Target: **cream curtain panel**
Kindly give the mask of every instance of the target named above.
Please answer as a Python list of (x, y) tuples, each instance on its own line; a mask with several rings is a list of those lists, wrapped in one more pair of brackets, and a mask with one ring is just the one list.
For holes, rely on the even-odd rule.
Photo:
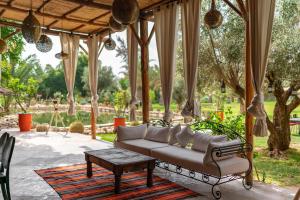
[(177, 37), (177, 29), (178, 27), (177, 22), (178, 18), (177, 7), (176, 3), (175, 3), (160, 7), (160, 10), (154, 13), (155, 33), (160, 69), (161, 83), (162, 93), (165, 110), (164, 116), (164, 120), (169, 122), (172, 118), (172, 114), (170, 110), (170, 105), (172, 96), (173, 80), (174, 75), (175, 71), (175, 64)]
[(87, 41), (88, 51), (88, 55), (89, 83), (90, 90), (91, 96), (91, 104), (95, 118), (98, 116), (98, 96), (97, 92), (98, 86), (98, 59), (100, 43), (100, 37), (95, 34), (91, 36), (93, 37), (89, 37)]
[(63, 60), (64, 74), (67, 91), (68, 91), (67, 98), (69, 104), (68, 115), (75, 115), (75, 105), (73, 93), (74, 88), (76, 71), (77, 65), (78, 56), (79, 42), (79, 36), (71, 35), (64, 33), (60, 33), (60, 35), (61, 47), (63, 52), (68, 54), (69, 56), (68, 58), (64, 59)]
[(183, 46), (183, 58), (184, 70), (185, 82), (187, 94), (187, 101), (181, 113), (184, 117), (194, 117), (199, 116), (199, 109), (197, 103), (194, 98), (195, 94), (195, 90), (197, 82), (198, 66), (198, 52), (199, 46), (200, 24), (200, 14), (201, 0), (183, 0), (181, 6), (182, 18)]
[(264, 109), (264, 96), (262, 88), (263, 86), (266, 71), (268, 54), (270, 45), (275, 6), (275, 0), (248, 0), (249, 12), (250, 31), (251, 43), (251, 65), (252, 69), (253, 85), (256, 93), (250, 105), (247, 110), (256, 118), (254, 129), (254, 134), (257, 136), (266, 136), (267, 134), (266, 115)]
[[(130, 121), (136, 121), (136, 108), (137, 100), (136, 95), (137, 75), (137, 71), (138, 51), (138, 42), (132, 30), (128, 27), (127, 30), (127, 39), (128, 59), (128, 64), (129, 76), (130, 90), (131, 94), (130, 107)], [(138, 26), (137, 22), (134, 26), (135, 26), (135, 30), (137, 30), (137, 24)]]

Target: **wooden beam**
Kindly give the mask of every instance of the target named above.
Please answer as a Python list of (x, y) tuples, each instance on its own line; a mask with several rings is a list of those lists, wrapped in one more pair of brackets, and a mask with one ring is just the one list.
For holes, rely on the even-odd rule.
[[(133, 24), (130, 24), (130, 28), (132, 32), (133, 32), (135, 37), (137, 40), (140, 46), (143, 46), (143, 43), (141, 38), (139, 37), (137, 32)], [(142, 21), (144, 21), (143, 19)], [(145, 42), (147, 42), (146, 40)], [(147, 37), (148, 39), (148, 36)]]
[(244, 19), (244, 20), (248, 20), (248, 15), (245, 4), (244, 4), (243, 0), (236, 0), (240, 10)]
[[(245, 38), (246, 48), (246, 57), (245, 64), (246, 62), (245, 71), (245, 92), (246, 94), (245, 101), (246, 111), (249, 106), (250, 106), (252, 99), (254, 95), (254, 91), (252, 83), (251, 66), (251, 44), (250, 25), (249, 20), (245, 20), (245, 29), (246, 34)], [(246, 131), (246, 142), (252, 145), (253, 148), (253, 116), (247, 112), (246, 113), (245, 121)], [(249, 186), (253, 184), (253, 169), (250, 174), (246, 177), (246, 182)], [(247, 157), (251, 163), (252, 165), (253, 161), (253, 149), (252, 151), (247, 153)], [(247, 0), (246, 1), (246, 5), (247, 13), (249, 12), (248, 4)]]
[(228, 0), (222, 0), (231, 8), (241, 17), (243, 17), (243, 16), (240, 10)]
[(63, 0), (66, 1), (74, 3), (85, 6), (99, 9), (106, 10), (111, 10), (112, 6), (110, 5), (98, 3), (92, 1), (82, 0)]
[(70, 30), (72, 32), (77, 30), (85, 26), (85, 24), (82, 24)]
[(151, 31), (147, 41), (146, 44), (146, 45), (150, 45), (149, 44), (154, 34), (155, 30), (155, 24), (154, 24)]
[(79, 45), (80, 49), (87, 55), (88, 55), (88, 51), (80, 44)]
[(175, 2), (179, 2), (179, 0), (162, 0), (158, 2), (148, 6), (142, 9), (141, 12), (142, 13), (153, 10), (154, 9), (158, 8), (163, 5)]
[(12, 5), (15, 0), (9, 0), (11, 1), (7, 2), (8, 5)]
[(41, 12), (45, 5), (49, 3), (51, 0), (47, 0), (43, 1), (42, 5), (38, 8), (37, 9), (38, 12)]
[(54, 21), (47, 25), (47, 29), (50, 29), (51, 27), (52, 26), (60, 21), (58, 20), (54, 20)]
[(102, 18), (106, 16), (112, 12), (109, 11), (107, 12), (102, 14), (90, 20), (89, 21), (89, 22), (93, 22)]
[(143, 123), (148, 123), (150, 122), (149, 115), (150, 104), (149, 97), (149, 77), (148, 73), (149, 69), (149, 52), (148, 45), (146, 45), (148, 38), (148, 22), (145, 20), (140, 20), (140, 31), (141, 37), (140, 39), (142, 44), (141, 47), (141, 64), (142, 92), (142, 103), (143, 119)]
[(63, 15), (62, 17), (66, 17), (74, 12), (75, 12), (83, 7), (83, 5), (78, 5), (80, 6), (73, 8), (75, 9), (72, 9), (64, 14)]
[[(106, 26), (106, 24), (97, 23), (85, 21), (77, 19), (69, 18), (61, 16), (58, 16), (46, 13), (38, 12), (39, 11), (35, 12), (35, 16), (36, 15), (43, 17), (42, 16), (50, 18), (59, 20), (63, 20), (71, 22), (84, 24), (98, 26)], [(4, 5), (0, 4), (0, 7), (6, 9), (18, 12), (20, 12), (28, 14), (29, 10), (29, 9), (18, 8), (16, 7), (12, 7), (8, 5)]]
[(10, 39), (9, 38), (18, 33), (22, 30), (20, 29), (15, 29), (17, 30), (2, 38), (4, 40)]
[(2, 9), (0, 13), (0, 17), (3, 17), (1, 16), (5, 13), (5, 9)]

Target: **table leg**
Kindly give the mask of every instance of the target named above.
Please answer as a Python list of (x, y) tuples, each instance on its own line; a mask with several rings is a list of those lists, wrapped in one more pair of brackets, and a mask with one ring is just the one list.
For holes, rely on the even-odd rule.
[(115, 177), (115, 193), (118, 194), (121, 192), (121, 177), (123, 173), (123, 170), (118, 168), (119, 169), (115, 169), (113, 172)]
[(147, 187), (152, 187), (153, 185), (153, 173), (155, 166), (155, 161), (153, 162), (148, 162), (147, 173)]
[(87, 177), (90, 177), (88, 178), (92, 177), (93, 173), (92, 175), (92, 161), (91, 163), (88, 159), (87, 161)]

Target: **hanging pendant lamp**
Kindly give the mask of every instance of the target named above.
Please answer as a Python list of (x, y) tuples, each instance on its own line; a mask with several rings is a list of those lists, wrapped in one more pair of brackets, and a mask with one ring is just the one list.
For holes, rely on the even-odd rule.
[(138, 19), (140, 11), (139, 6), (137, 0), (114, 0), (112, 6), (112, 15), (115, 20), (121, 24), (126, 25), (132, 24), (136, 22)]
[(222, 24), (223, 18), (222, 14), (216, 9), (215, 0), (212, 0), (211, 4), (211, 8), (210, 9), (205, 15), (204, 19), (205, 23), (210, 29), (214, 29), (219, 27)]
[(21, 28), (22, 32), (22, 34), (25, 40), (29, 43), (36, 43), (39, 39), (41, 35), (41, 29), (40, 24), (36, 17), (33, 15), (33, 11), (31, 10), (30, 9), (29, 14), (24, 20)]
[(115, 41), (111, 38), (111, 34), (109, 31), (109, 36), (104, 42), (104, 47), (108, 50), (114, 50), (116, 46), (116, 45)]
[(226, 86), (224, 80), (222, 80), (220, 90), (221, 88), (221, 93), (226, 93)]
[(111, 16), (109, 20), (109, 25), (111, 29), (117, 32), (121, 32), (125, 30), (126, 26), (117, 22), (112, 16)]

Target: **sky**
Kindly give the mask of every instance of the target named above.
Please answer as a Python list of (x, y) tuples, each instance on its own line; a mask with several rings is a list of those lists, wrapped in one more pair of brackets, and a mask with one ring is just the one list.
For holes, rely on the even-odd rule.
[[(61, 47), (59, 37), (57, 36), (48, 36), (52, 39), (53, 45), (52, 49), (50, 52), (44, 53), (40, 52), (36, 49), (35, 44), (30, 44), (26, 43), (24, 53), (23, 51), (22, 57), (25, 58), (30, 55), (35, 54), (36, 54), (43, 68), (48, 64), (50, 64), (54, 67), (58, 65), (60, 62), (60, 60), (55, 58), (55, 54), (61, 51)], [(121, 58), (117, 57), (116, 56), (116, 51), (109, 51), (104, 48), (99, 58), (101, 60), (102, 64), (107, 66), (111, 66), (115, 75), (119, 76), (121, 71), (122, 71), (121, 66), (124, 65), (122, 62)], [(149, 60), (153, 60), (152, 64), (157, 64), (158, 62), (157, 52), (156, 48), (155, 35), (153, 35), (152, 39), (149, 46)], [(119, 36), (125, 40), (126, 40), (126, 31), (122, 31), (124, 32), (116, 33), (112, 34), (112, 38), (116, 41), (117, 36)], [(149, 33), (151, 30), (152, 26), (150, 23), (149, 28)]]

